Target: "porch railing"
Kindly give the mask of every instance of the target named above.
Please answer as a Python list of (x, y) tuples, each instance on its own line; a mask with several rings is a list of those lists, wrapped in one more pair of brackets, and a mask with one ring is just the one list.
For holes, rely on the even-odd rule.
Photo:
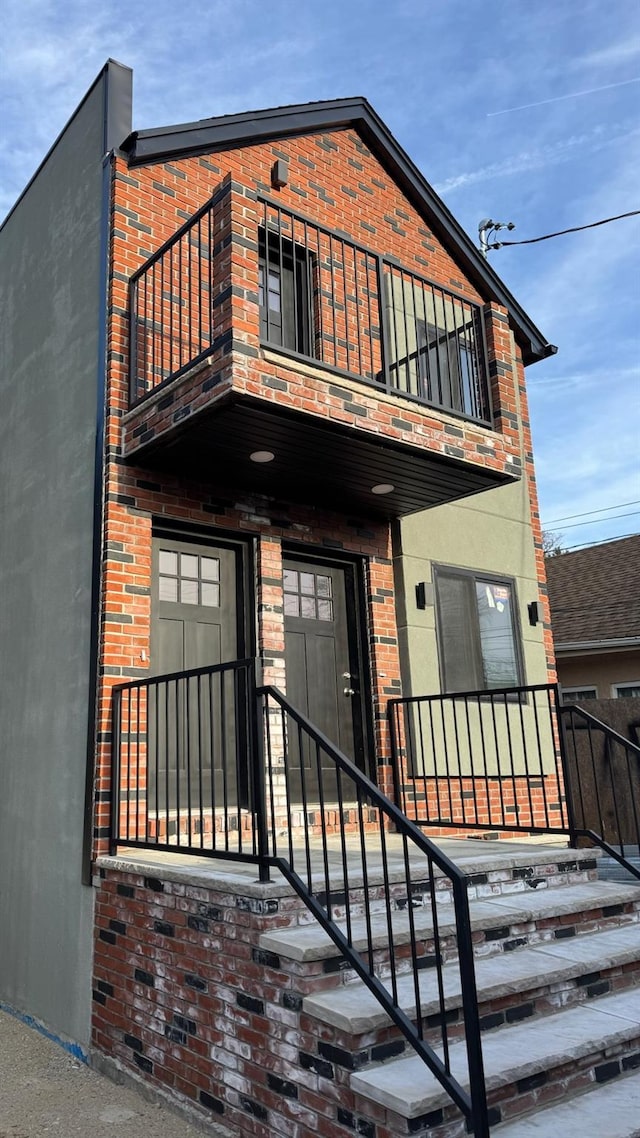
[[(488, 1138), (489, 1132), (466, 876), (402, 812), (274, 687), (255, 687), (253, 660), (133, 682), (116, 688), (113, 701), (112, 850), (124, 845), (256, 862), (265, 881), (272, 867), (281, 872), (398, 1029), (466, 1117), (468, 1130), (477, 1138)], [(445, 886), (452, 893), (456, 931), (455, 946), (443, 942), (437, 902), (438, 887)], [(450, 1050), (452, 1037), (466, 1041), (467, 1080), (459, 1081), (451, 1071)], [(460, 1020), (451, 1010), (462, 1004)]]
[(181, 852), (258, 862), (264, 855), (258, 844), (259, 836), (255, 821), (255, 809), (262, 772), (257, 772), (255, 659), (138, 680), (113, 689), (113, 756), (111, 776), (111, 843), (114, 853), (119, 845), (147, 849), (169, 849)]
[(562, 704), (557, 684), (457, 693), (391, 700), (388, 706), (390, 724), (396, 801), (402, 811), (419, 825), (428, 825), (445, 830), (475, 830), (517, 833), (554, 833), (567, 835), (574, 845), (581, 837), (601, 847), (638, 878), (640, 873), (629, 859), (640, 852), (640, 749), (580, 707)]
[[(423, 278), (398, 262), (267, 199), (258, 201), (258, 295), (261, 343), (285, 354), (355, 378), (381, 389), (479, 422), (491, 423), (491, 411), (483, 314), (480, 306)], [(215, 338), (213, 291), (215, 269), (213, 203), (207, 203), (132, 276), (130, 284), (130, 406), (134, 406), (150, 392), (186, 371), (211, 351)]]

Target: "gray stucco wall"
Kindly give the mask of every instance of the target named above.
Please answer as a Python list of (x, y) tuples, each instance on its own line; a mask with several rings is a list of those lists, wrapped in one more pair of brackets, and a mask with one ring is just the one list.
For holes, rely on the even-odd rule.
[(89, 1041), (90, 988), (93, 893), (81, 881), (89, 696), (94, 476), (101, 308), (101, 234), (105, 101), (109, 64), (66, 128), (0, 232), (0, 1000), (39, 1018), (56, 1032), (84, 1044)]
[[(543, 625), (530, 626), (526, 605), (539, 597), (528, 485), (524, 476), (520, 481), (407, 517), (400, 522), (395, 535), (395, 569), (398, 594), (398, 630), (403, 663), (403, 690), (406, 695), (425, 695), (441, 691), (441, 680), (433, 589), (433, 565), (455, 567), (503, 576), (515, 585), (524, 684), (548, 683)], [(426, 608), (421, 610), (417, 608), (415, 588), (418, 581), (428, 585)], [(520, 426), (520, 454), (525, 466), (525, 443)]]

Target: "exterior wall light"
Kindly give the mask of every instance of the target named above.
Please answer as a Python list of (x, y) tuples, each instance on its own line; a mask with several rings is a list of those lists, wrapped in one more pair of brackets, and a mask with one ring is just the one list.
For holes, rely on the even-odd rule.
[(279, 159), (274, 162), (271, 171), (271, 184), (273, 189), (280, 189), (287, 185), (289, 180), (288, 171), (288, 164), (285, 160)]
[(538, 624), (541, 618), (539, 603), (535, 601), (529, 603), (527, 607), (530, 625), (534, 626)]

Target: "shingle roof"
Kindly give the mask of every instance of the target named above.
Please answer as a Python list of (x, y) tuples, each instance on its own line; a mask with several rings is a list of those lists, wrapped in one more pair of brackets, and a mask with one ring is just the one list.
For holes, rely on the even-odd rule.
[(546, 558), (546, 566), (554, 639), (557, 644), (620, 639), (640, 636), (640, 534), (633, 536)]

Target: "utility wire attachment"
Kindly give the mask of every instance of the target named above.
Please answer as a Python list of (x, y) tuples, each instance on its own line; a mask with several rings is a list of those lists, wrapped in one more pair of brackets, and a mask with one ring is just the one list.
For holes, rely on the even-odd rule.
[(511, 222), (505, 223), (486, 218), (479, 223), (478, 228), (481, 254), (486, 258), (489, 250), (500, 247), (500, 243), (490, 242), (490, 237), (492, 237), (500, 230), (506, 229), (512, 231), (515, 227), (515, 223)]

